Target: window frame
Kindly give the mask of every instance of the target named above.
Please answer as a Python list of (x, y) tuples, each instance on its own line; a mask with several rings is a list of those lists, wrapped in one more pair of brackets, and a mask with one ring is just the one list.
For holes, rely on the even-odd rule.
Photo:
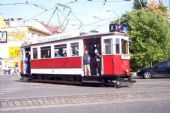
[[(33, 48), (32, 49), (32, 56), (33, 54), (32, 59), (38, 59), (38, 49), (39, 48), (35, 47)], [(35, 53), (34, 49), (36, 49), (36, 58), (34, 58), (34, 51)]]
[[(52, 47), (50, 45), (42, 46), (40, 47), (40, 57), (41, 59), (48, 59), (48, 58), (52, 58), (52, 56), (51, 53), (53, 53), (51, 51), (52, 50)], [(50, 53), (49, 53), (50, 55), (49, 56), (47, 55), (47, 57), (45, 57), (45, 58), (43, 57), (44, 55), (42, 55), (42, 48), (49, 47), (50, 48)], [(47, 54), (48, 54), (48, 53)]]
[[(122, 38), (118, 37), (120, 38), (115, 38), (115, 49), (114, 47), (115, 51), (115, 54), (121, 54), (121, 44), (120, 39)], [(118, 50), (118, 52), (116, 51)], [(118, 42), (118, 43), (117, 44), (117, 42)], [(117, 48), (118, 46), (118, 49)]]
[[(79, 42), (71, 42), (70, 45), (70, 57), (76, 57), (80, 56), (80, 46)], [(73, 55), (72, 45), (74, 44), (76, 44), (74, 45), (78, 44), (78, 55)]]
[[(113, 53), (113, 38), (106, 38), (103, 40), (104, 46), (104, 54), (107, 55), (112, 55)], [(106, 41), (105, 43), (106, 40), (110, 40), (110, 53), (106, 53)]]
[[(129, 44), (128, 40), (123, 39), (122, 37), (120, 41), (121, 41), (120, 50), (121, 50), (121, 54), (125, 54), (126, 55), (127, 54), (128, 56), (129, 52)], [(123, 48), (124, 48), (123, 45), (123, 44), (126, 40), (125, 46), (125, 53), (122, 52), (124, 51)], [(123, 41), (122, 42), (122, 40), (123, 40)]]
[[(68, 57), (68, 51), (67, 51), (67, 47), (69, 46), (65, 43), (64, 44), (56, 44), (53, 46), (54, 47), (54, 58), (65, 58)], [(62, 56), (62, 55), (58, 56), (58, 57), (55, 55), (56, 54), (56, 49), (57, 49), (56, 46), (61, 46), (61, 47), (64, 46), (65, 48), (64, 49), (66, 49), (65, 52), (66, 52), (66, 56)], [(62, 53), (64, 55), (64, 53)], [(62, 51), (63, 52), (63, 50)], [(59, 48), (58, 49), (59, 49)], [(63, 48), (62, 48), (63, 49)]]

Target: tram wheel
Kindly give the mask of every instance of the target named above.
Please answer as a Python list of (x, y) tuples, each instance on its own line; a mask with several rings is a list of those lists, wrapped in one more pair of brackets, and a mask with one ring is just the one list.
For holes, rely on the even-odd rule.
[(119, 80), (117, 80), (115, 84), (116, 89), (117, 88), (120, 88), (121, 86), (121, 81)]

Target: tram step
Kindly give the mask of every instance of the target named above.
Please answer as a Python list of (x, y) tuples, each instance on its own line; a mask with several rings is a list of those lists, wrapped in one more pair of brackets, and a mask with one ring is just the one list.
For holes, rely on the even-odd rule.
[(100, 84), (104, 82), (100, 81), (91, 81), (93, 80), (89, 81), (85, 80), (86, 81), (82, 81), (82, 83), (87, 83)]
[(98, 83), (102, 83), (102, 79), (103, 80), (101, 76), (85, 76), (82, 78), (82, 82), (89, 82), (90, 83), (94, 82)]

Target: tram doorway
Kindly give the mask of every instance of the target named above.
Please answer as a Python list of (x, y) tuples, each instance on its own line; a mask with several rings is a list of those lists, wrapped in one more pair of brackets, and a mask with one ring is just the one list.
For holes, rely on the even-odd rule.
[(30, 62), (31, 58), (30, 51), (30, 47), (29, 47), (25, 49), (25, 68), (26, 74), (30, 74), (31, 73)]
[[(87, 50), (90, 57), (90, 72), (85, 72), (87, 71), (85, 67), (85, 64), (84, 67), (84, 72), (85, 76), (92, 75), (97, 75), (95, 76), (99, 75), (97, 76), (101, 75), (101, 61), (102, 63), (101, 59), (102, 61), (101, 50), (101, 37), (94, 37), (96, 38), (92, 38), (84, 39), (84, 55)], [(84, 60), (84, 57), (83, 58)]]

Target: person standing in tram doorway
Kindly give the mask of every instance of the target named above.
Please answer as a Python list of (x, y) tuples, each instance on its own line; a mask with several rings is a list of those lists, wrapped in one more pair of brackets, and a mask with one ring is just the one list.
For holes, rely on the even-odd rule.
[(26, 62), (25, 60), (26, 64), (26, 73), (29, 74), (30, 74), (30, 53), (28, 51), (26, 54)]
[(95, 60), (95, 66), (97, 74), (95, 75), (101, 76), (101, 56), (98, 51), (95, 51), (95, 58), (94, 56)]
[(84, 67), (85, 75), (91, 75), (90, 62), (90, 55), (88, 54), (88, 50), (85, 50), (85, 54), (83, 55), (83, 59)]

